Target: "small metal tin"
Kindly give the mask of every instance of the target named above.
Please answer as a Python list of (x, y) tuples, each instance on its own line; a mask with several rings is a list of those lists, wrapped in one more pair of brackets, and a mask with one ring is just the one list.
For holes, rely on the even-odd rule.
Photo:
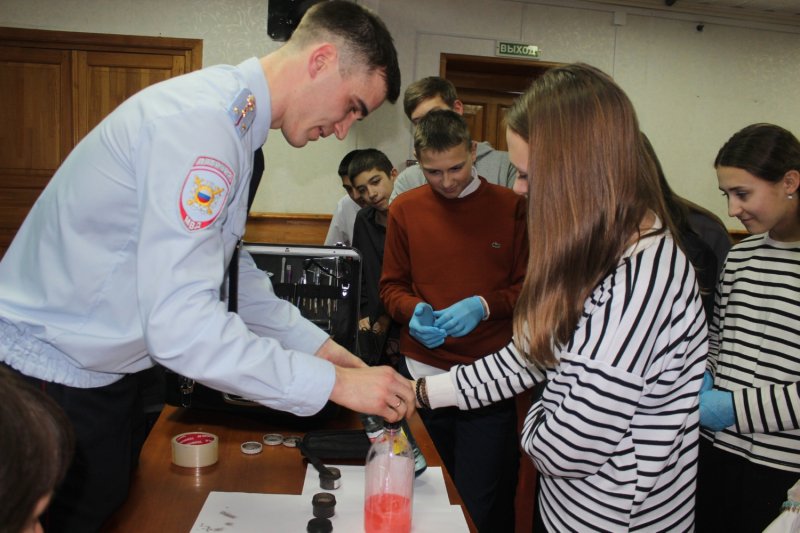
[(319, 474), (320, 482), (320, 487), (324, 490), (333, 490), (338, 489), (341, 485), (341, 473), (339, 469), (334, 467), (327, 467), (330, 473), (331, 474), (327, 474), (322, 472)]
[(284, 446), (293, 448), (296, 447), (301, 440), (301, 437), (297, 436), (288, 436), (284, 438), (283, 439), (282, 444)]
[(314, 495), (312, 499), (313, 515), (318, 518), (331, 518), (335, 513), (336, 499), (334, 495), (326, 492), (322, 492)]
[(241, 450), (243, 454), (253, 455), (258, 454), (262, 452), (262, 447), (261, 443), (254, 441), (248, 441), (241, 444)]
[(284, 439), (283, 435), (275, 433), (268, 433), (263, 436), (263, 440), (264, 444), (271, 446), (275, 446), (279, 445), (283, 443)]

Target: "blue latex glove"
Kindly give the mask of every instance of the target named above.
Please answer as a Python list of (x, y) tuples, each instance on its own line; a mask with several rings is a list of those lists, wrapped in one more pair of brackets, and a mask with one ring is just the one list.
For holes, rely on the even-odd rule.
[(416, 306), (413, 314), (409, 322), (409, 332), (411, 336), (422, 344), (427, 348), (432, 349), (437, 347), (443, 344), (447, 334), (444, 330), (434, 326), (433, 311), (429, 303), (419, 302)]
[(722, 391), (718, 389), (712, 389), (701, 393), (699, 398), (700, 422), (701, 426), (716, 432), (731, 426), (735, 423), (734, 405), (732, 393), (727, 391)]
[(438, 311), (434, 311), (435, 320), (434, 325), (445, 330), (449, 336), (457, 337), (461, 337), (466, 335), (472, 331), (484, 317), (484, 309), (481, 301), (478, 296), (471, 296), (456, 303), (444, 309)]
[(713, 387), (713, 378), (710, 371), (706, 371), (703, 376), (703, 380), (700, 391), (701, 394), (712, 389)]

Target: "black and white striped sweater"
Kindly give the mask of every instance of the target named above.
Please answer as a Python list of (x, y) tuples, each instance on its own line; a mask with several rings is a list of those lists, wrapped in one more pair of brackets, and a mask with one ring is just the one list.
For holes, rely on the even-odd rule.
[(693, 529), (698, 437), (698, 397), (707, 351), (706, 323), (692, 266), (670, 237), (662, 235), (644, 239), (622, 259), (616, 270), (600, 282), (584, 305), (584, 313), (569, 343), (556, 349), (558, 365), (543, 372), (525, 361), (512, 345), (473, 364), (453, 367), (448, 374), (426, 378), (433, 407), (454, 403), (464, 410), (509, 397), (547, 378), (542, 397), (527, 414), (522, 437), (523, 446), (541, 474), (540, 514), (550, 531), (688, 531)]
[(800, 472), (800, 243), (781, 243), (763, 234), (746, 238), (730, 250), (717, 291), (714, 316), (709, 336), (709, 368), (715, 376), (714, 387), (733, 392), (737, 424), (720, 432), (703, 431), (703, 436), (714, 441), (715, 446), (744, 457), (753, 462), (788, 471)]

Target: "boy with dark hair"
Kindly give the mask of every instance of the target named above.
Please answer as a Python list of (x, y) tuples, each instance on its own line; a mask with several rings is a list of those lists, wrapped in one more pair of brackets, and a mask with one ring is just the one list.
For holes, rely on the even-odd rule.
[(338, 172), (343, 187), (347, 193), (338, 201), (336, 209), (332, 217), (331, 222), (324, 244), (328, 246), (335, 246), (338, 242), (350, 247), (353, 239), (353, 229), (357, 212), (367, 204), (364, 199), (353, 187), (348, 172), (348, 167), (353, 157), (360, 150), (352, 150), (344, 156), (339, 165)]
[(378, 336), (383, 336), (388, 333), (391, 320), (384, 308), (379, 295), (379, 282), (381, 276), (389, 201), (397, 171), (386, 155), (377, 149), (366, 149), (358, 152), (349, 165), (348, 172), (352, 177), (353, 186), (367, 204), (357, 215), (354, 227), (353, 246), (361, 252), (362, 258), (361, 318), (359, 325), (361, 330), (370, 330)]
[[(427, 183), (395, 199), (389, 212), (380, 294), (389, 315), (403, 326), (400, 335), (400, 372), (413, 379), (447, 372), (453, 364), (471, 362), (506, 345), (512, 337), (513, 310), (525, 276), (528, 256), (525, 199), (507, 188), (489, 183), (474, 169), (475, 147), (463, 116), (451, 110), (433, 110), (421, 118), (414, 131), (414, 150)], [(454, 408), (419, 412), (479, 531), (513, 531), (513, 504), (519, 456), (514, 399), (466, 412)]]

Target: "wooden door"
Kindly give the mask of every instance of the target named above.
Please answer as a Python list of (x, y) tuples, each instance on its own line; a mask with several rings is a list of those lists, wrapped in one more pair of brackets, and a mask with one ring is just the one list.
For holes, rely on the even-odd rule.
[(464, 115), (468, 122), (473, 139), (488, 142), (497, 150), (507, 150), (504, 119), (505, 113), (515, 99), (529, 87), (532, 81), (557, 64), (553, 63), (525, 60), (453, 54), (440, 54), (440, 76), (452, 82), (455, 86), (460, 99), (464, 104)]
[(4, 133), (0, 148), (0, 256), (5, 251), (38, 195), (73, 146), (70, 52), (63, 50), (28, 49), (14, 46), (0, 46), (0, 127)]
[(0, 28), (0, 127), (4, 133), (0, 148), (0, 258), (4, 253), (39, 194), (71, 150), (89, 131), (126, 98), (145, 87), (163, 80), (201, 67), (202, 42), (198, 40), (43, 31), (14, 28)]
[(153, 84), (187, 72), (185, 57), (167, 54), (143, 54), (138, 52), (102, 51), (75, 51), (75, 78), (82, 81), (75, 89), (74, 99), (76, 110), (75, 139), (76, 143), (123, 101), (143, 88)]
[(503, 94), (498, 92), (460, 88), (458, 92), (459, 98), (464, 105), (463, 115), (467, 121), (472, 137), (476, 140), (489, 142), (495, 149), (505, 151), (507, 146), (504, 121), (505, 113), (516, 98), (517, 94)]

